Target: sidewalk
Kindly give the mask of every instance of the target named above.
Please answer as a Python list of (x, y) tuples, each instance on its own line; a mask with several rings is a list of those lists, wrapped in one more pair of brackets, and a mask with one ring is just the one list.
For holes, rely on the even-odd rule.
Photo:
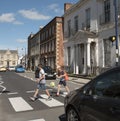
[[(76, 83), (84, 84), (88, 83), (91, 79), (83, 76), (74, 76), (74, 77), (69, 75), (69, 81), (72, 81)], [(27, 71), (25, 72), (30, 73), (34, 74), (34, 71)]]
[(70, 77), (69, 75), (69, 80), (77, 83), (84, 84), (88, 83), (90, 80), (90, 79), (83, 78), (77, 77)]

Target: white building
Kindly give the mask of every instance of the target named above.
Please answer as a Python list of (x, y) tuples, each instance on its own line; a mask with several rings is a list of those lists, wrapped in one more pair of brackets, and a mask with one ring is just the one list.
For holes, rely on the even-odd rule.
[[(78, 74), (83, 74), (87, 75), (92, 74), (97, 74), (99, 73), (106, 68), (110, 67), (115, 66), (116, 62), (116, 51), (115, 42), (112, 43), (108, 37), (115, 36), (115, 17), (114, 12), (115, 14), (113, 0), (80, 0), (79, 2), (71, 6), (70, 4), (65, 4), (64, 9), (65, 7), (65, 11), (63, 16), (64, 18), (64, 63), (65, 65), (71, 73)], [(120, 36), (120, 22), (118, 18), (118, 33)], [(118, 6), (120, 6), (120, 1), (118, 0)]]

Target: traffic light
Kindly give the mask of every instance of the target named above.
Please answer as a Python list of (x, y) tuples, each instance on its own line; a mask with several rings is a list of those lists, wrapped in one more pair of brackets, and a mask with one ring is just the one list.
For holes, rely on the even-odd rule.
[(116, 40), (116, 36), (113, 36), (109, 37), (109, 40), (113, 42)]

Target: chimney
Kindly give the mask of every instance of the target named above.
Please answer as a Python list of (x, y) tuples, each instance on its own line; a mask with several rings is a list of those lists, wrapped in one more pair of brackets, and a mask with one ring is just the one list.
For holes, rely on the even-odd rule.
[(70, 3), (65, 3), (64, 6), (64, 12), (68, 10), (70, 8), (72, 8), (70, 7), (74, 4)]

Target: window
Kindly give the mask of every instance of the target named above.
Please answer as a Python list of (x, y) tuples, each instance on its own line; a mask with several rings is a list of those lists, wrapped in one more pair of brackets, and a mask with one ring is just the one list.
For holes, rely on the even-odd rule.
[(75, 16), (74, 20), (74, 24), (75, 32), (79, 31), (78, 30), (78, 16)]
[(90, 28), (90, 16), (91, 18), (90, 13), (90, 8), (86, 9), (86, 28)]
[(110, 67), (111, 65), (111, 60), (110, 62), (111, 58), (111, 42), (109, 40), (105, 39), (104, 42), (104, 63), (105, 67)]
[(13, 60), (12, 65), (16, 65), (15, 60), (14, 62)]
[(104, 3), (104, 9), (105, 19), (105, 23), (110, 21), (110, 0), (105, 0)]
[(114, 71), (107, 73), (97, 78), (94, 86), (93, 93), (94, 95), (103, 96), (112, 97), (116, 97), (120, 98), (120, 70), (114, 70)]
[(68, 50), (68, 65), (70, 65), (71, 53), (71, 48), (69, 46), (67, 50)]
[(69, 20), (68, 23), (68, 37), (72, 36), (71, 35), (71, 20)]

